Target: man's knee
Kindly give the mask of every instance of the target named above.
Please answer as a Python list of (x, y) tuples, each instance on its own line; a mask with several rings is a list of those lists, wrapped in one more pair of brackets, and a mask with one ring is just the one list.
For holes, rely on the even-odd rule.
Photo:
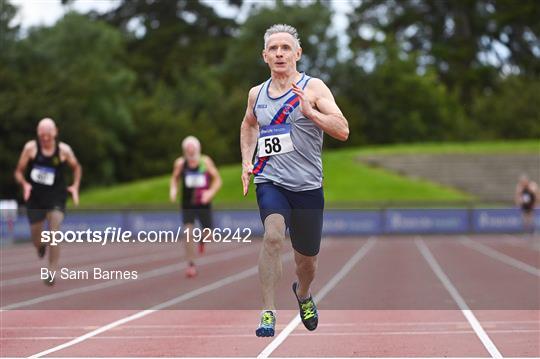
[(64, 218), (64, 214), (62, 211), (58, 210), (54, 209), (56, 210), (49, 211), (47, 214), (47, 219), (49, 223), (49, 229), (55, 231), (60, 230), (60, 228)]
[(279, 251), (281, 248), (283, 244), (285, 237), (285, 233), (276, 228), (267, 228), (265, 231), (263, 240), (266, 248), (272, 250)]
[(263, 239), (265, 248), (272, 250), (280, 250), (285, 238), (285, 222), (283, 216), (276, 214), (272, 214), (265, 218), (265, 230)]

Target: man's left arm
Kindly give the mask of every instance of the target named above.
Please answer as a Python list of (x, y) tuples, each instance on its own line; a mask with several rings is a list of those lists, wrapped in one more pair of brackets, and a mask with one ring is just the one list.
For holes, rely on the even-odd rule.
[(332, 137), (341, 141), (347, 141), (349, 134), (348, 122), (337, 105), (333, 96), (329, 88), (325, 85), (323, 81), (314, 77), (308, 84), (305, 90), (293, 83), (293, 92), (298, 95), (300, 102), (300, 109), (303, 114), (312, 121), (325, 132)]
[(79, 191), (80, 183), (82, 175), (82, 168), (79, 163), (73, 151), (69, 145), (62, 143), (61, 145), (61, 149), (66, 159), (66, 161), (72, 170), (73, 172), (73, 183), (66, 190), (71, 193), (73, 200), (74, 204), (77, 205), (79, 204)]
[(533, 208), (535, 208), (537, 207), (538, 199), (538, 186), (536, 182), (531, 182), (530, 188), (533, 194), (535, 200), (533, 202)]

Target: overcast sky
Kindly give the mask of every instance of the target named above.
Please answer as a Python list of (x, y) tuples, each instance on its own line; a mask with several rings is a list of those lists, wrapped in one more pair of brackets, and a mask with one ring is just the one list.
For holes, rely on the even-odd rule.
[[(64, 14), (66, 7), (61, 5), (61, 0), (7, 0), (19, 8), (18, 16), (16, 18), (16, 22), (22, 25), (23, 28), (27, 28), (33, 26), (49, 26), (54, 24)], [(93, 10), (103, 12), (115, 7), (120, 2), (116, 0), (76, 0), (74, 4), (68, 7), (80, 12), (86, 12)]]
[[(93, 10), (100, 12), (104, 12), (113, 8), (119, 4), (120, 0), (76, 0), (71, 4), (67, 6), (61, 6), (61, 0), (8, 0), (19, 8), (19, 12), (16, 20), (24, 29), (32, 26), (49, 26), (53, 24), (64, 14), (66, 10), (71, 9), (84, 13)], [(346, 20), (345, 15), (351, 7), (349, 0), (335, 0), (332, 2), (337, 13), (334, 19), (334, 26), (340, 30), (344, 30), (346, 25)], [(226, 0), (203, 0), (204, 3), (213, 4), (218, 13), (223, 16), (231, 16), (233, 14), (226, 3)], [(271, 3), (274, 1), (264, 0), (244, 0), (245, 4), (244, 8), (247, 9), (251, 3), (255, 2), (262, 3)]]
[[(15, 23), (20, 24), (24, 32), (28, 28), (34, 26), (51, 26), (62, 17), (65, 12), (71, 9), (81, 13), (85, 13), (93, 10), (102, 13), (114, 8), (120, 3), (120, 0), (75, 0), (66, 6), (62, 6), (61, 0), (7, 0), (19, 8), (18, 14), (15, 19)], [(346, 15), (352, 8), (351, 2), (358, 2), (358, 0), (333, 0), (332, 4), (335, 10), (331, 32), (338, 35), (341, 50), (339, 55), (346, 57), (348, 53), (347, 48), (348, 38), (345, 33), (348, 24)], [(222, 16), (232, 17), (237, 13), (228, 5), (226, 0), (200, 0), (206, 3), (213, 5), (217, 13)], [(239, 21), (244, 21), (250, 7), (252, 3), (258, 3), (273, 4), (274, 0), (244, 0), (244, 5), (239, 15)], [(288, 2), (296, 2), (293, 0), (285, 1)]]

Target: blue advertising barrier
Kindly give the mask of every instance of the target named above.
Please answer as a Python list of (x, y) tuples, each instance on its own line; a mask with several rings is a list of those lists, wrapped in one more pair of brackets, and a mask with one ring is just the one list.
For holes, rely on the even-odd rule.
[(258, 210), (252, 210), (250, 211), (246, 210), (244, 211), (215, 211), (214, 216), (215, 227), (223, 229), (228, 228), (234, 230), (238, 228), (242, 229), (249, 228), (251, 231), (252, 235), (260, 236), (264, 233), (264, 229), (260, 218)]
[[(162, 230), (177, 231), (179, 227), (183, 227), (181, 215), (177, 212), (167, 211), (161, 212), (133, 212), (125, 214), (124, 228), (133, 232), (148, 231), (157, 231)], [(232, 229), (241, 228), (247, 228), (251, 229), (253, 235), (262, 235), (263, 231), (263, 227), (257, 211), (213, 211), (213, 223), (215, 228), (228, 228)]]
[(384, 233), (395, 234), (409, 234), (464, 233), (469, 232), (469, 216), (467, 210), (459, 209), (392, 209), (385, 212)]
[(93, 231), (103, 231), (108, 227), (121, 228), (124, 224), (124, 216), (122, 212), (95, 212), (85, 213), (75, 212), (77, 213), (67, 214), (62, 224), (62, 231), (85, 231), (89, 229)]
[[(505, 208), (489, 209), (480, 208), (476, 209), (398, 209), (376, 210), (326, 210), (324, 215), (323, 234), (332, 236), (349, 235), (412, 234), (446, 234), (469, 233), (515, 233), (523, 231), (523, 223), (520, 210), (513, 208)], [(105, 230), (109, 226), (132, 232), (165, 230), (174, 231), (182, 226), (180, 213), (173, 211), (168, 211), (78, 212), (72, 212), (67, 214), (62, 227), (63, 231)], [(216, 228), (244, 229), (250, 228), (252, 235), (262, 236), (263, 227), (257, 210), (231, 210), (227, 211), (215, 210), (214, 215), (214, 224)], [(16, 221), (9, 224), (10, 237), (28, 240), (31, 235), (26, 217), (19, 215)], [(536, 212), (536, 227), (540, 230), (540, 214)], [(7, 237), (3, 234), (0, 243), (4, 244), (8, 243)], [(3, 233), (7, 227), (8, 223), (2, 220)]]
[(165, 230), (170, 231), (176, 231), (181, 224), (181, 217), (178, 212), (166, 211), (160, 212), (127, 212), (125, 216), (124, 226), (123, 230), (128, 230), (133, 232)]
[[(16, 221), (13, 224), (13, 226), (12, 231), (13, 229), (12, 237), (16, 239), (24, 238), (29, 239), (30, 237), (30, 228), (29, 223), (26, 217), (27, 216), (18, 216)], [(3, 243), (5, 239), (2, 236), (2, 240), (1, 242)], [(4, 223), (1, 224), (4, 225)]]
[(324, 213), (323, 231), (324, 235), (368, 235), (381, 234), (383, 227), (383, 211), (359, 211), (329, 210)]
[[(523, 223), (521, 211), (516, 208), (508, 208), (506, 209), (477, 209), (473, 211), (472, 231), (476, 233), (508, 233), (523, 232)], [(536, 228), (540, 228), (540, 213), (537, 211), (535, 220)]]

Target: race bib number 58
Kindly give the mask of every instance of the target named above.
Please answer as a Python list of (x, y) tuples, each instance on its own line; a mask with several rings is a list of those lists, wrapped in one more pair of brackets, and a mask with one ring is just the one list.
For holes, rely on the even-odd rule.
[(291, 129), (290, 124), (283, 124), (279, 125), (272, 125), (261, 127), (258, 141), (259, 153), (258, 152), (259, 157), (271, 156), (290, 152), (294, 150), (290, 134)]

